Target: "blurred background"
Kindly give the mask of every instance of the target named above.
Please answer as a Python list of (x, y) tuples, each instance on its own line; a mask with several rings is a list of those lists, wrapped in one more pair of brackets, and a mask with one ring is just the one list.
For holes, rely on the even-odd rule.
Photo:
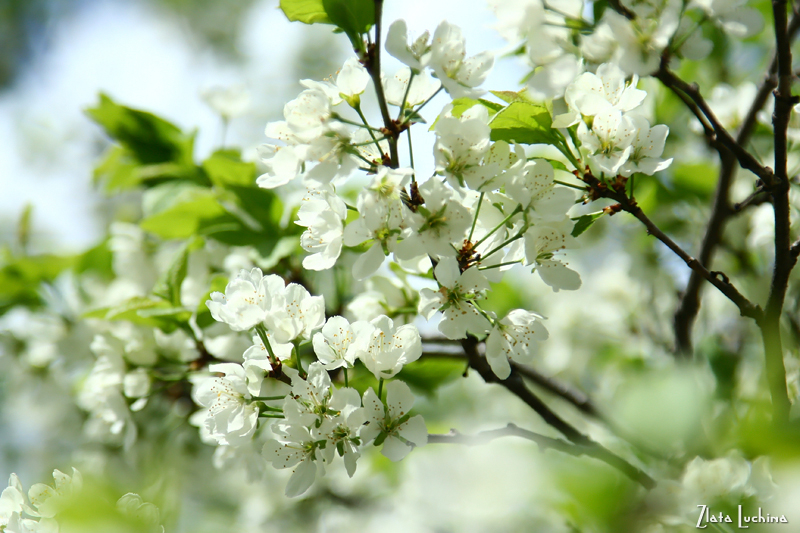
[[(82, 112), (97, 101), (101, 91), (123, 105), (148, 110), (189, 131), (197, 129), (196, 159), (202, 159), (221, 143), (222, 127), (220, 117), (200, 98), (204, 89), (242, 87), (250, 94), (250, 109), (231, 123), (225, 135), (227, 144), (242, 147), (247, 158), (255, 160), (255, 147), (266, 141), (263, 132), (266, 121), (282, 119), (282, 106), (300, 91), (300, 78), (322, 79), (335, 74), (348, 54), (347, 43), (325, 27), (289, 23), (277, 7), (277, 0), (76, 0), (3, 0), (0, 10), (0, 232), (0, 243), (13, 241), (13, 229), (26, 204), (33, 205), (32, 250), (76, 250), (89, 246), (104, 234), (106, 209), (91, 185), (92, 168), (106, 147), (105, 136)], [(434, 29), (444, 17), (463, 28), (470, 51), (495, 50), (508, 45), (488, 27), (495, 18), (484, 1), (387, 2), (385, 20), (407, 17), (411, 35)], [(487, 86), (515, 84), (523, 72), (499, 66)], [(391, 72), (399, 65), (388, 55), (387, 68)], [(418, 150), (423, 159), (430, 151)]]
[[(151, 112), (196, 135), (194, 160), (201, 161), (222, 144), (240, 147), (245, 160), (255, 161), (266, 122), (282, 119), (282, 106), (301, 92), (300, 78), (323, 79), (335, 74), (348, 54), (347, 39), (324, 26), (291, 25), (271, 0), (0, 0), (0, 248), (17, 246), (19, 221), (30, 211), (31, 230), (27, 253), (77, 253), (104, 239), (113, 220), (137, 221), (141, 193), (127, 191), (112, 197), (93, 185), (93, 169), (111, 144), (100, 128), (83, 113), (104, 92), (119, 104)], [(87, 415), (64, 398), (73, 396), (95, 359), (88, 349), (92, 337), (62, 315), (18, 315), (8, 345), (25, 356), (5, 359), (0, 382), (0, 476), (18, 472), (25, 486), (48, 481), (53, 468), (67, 469), (77, 463), (88, 472), (111, 471), (116, 491), (137, 490), (157, 501), (174, 531), (210, 532), (313, 531), (578, 531), (564, 524), (565, 515), (583, 531), (623, 531), (626, 518), (641, 513), (642, 494), (614, 472), (591, 460), (540, 452), (531, 442), (504, 439), (482, 447), (427, 446), (396, 465), (376, 453), (361, 461), (353, 481), (340, 468), (329, 471), (326, 483), (302, 499), (288, 501), (282, 496), (288, 473), (267, 469), (266, 478), (249, 479), (242, 465), (260, 458), (212, 458), (213, 448), (200, 444), (196, 428), (166, 418), (124, 455), (117, 447), (92, 443), (82, 430)], [(688, 462), (693, 456), (720, 457), (736, 446), (750, 459), (770, 451), (769, 434), (760, 431), (768, 405), (759, 335), (722, 296), (706, 290), (696, 330), (697, 365), (678, 365), (672, 355), (672, 315), (689, 271), (629, 217), (623, 214), (596, 223), (568, 259), (584, 280), (580, 291), (556, 293), (522, 269), (494, 287), (488, 308), (500, 314), (519, 306), (544, 314), (550, 335), (537, 360), (537, 369), (589, 394), (622, 431), (659, 453)], [(701, 140), (682, 104), (649, 79), (639, 85), (650, 94), (644, 106), (653, 123), (670, 123), (671, 133), (664, 157), (681, 156), (666, 173), (637, 184), (637, 200), (656, 222), (690, 252), (697, 249), (715, 187), (718, 159)], [(450, 364), (437, 392), (420, 397), (415, 408), (425, 417), (430, 433), (446, 433), (452, 426), (468, 434), (512, 423), (556, 435), (515, 398)], [(463, 28), (469, 55), (488, 49), (503, 55), (512, 51), (492, 28), (496, 17), (483, 0), (387, 0), (383, 20), (406, 19), (413, 37), (444, 19)], [(717, 260), (743, 291), (758, 301), (766, 292), (770, 265), (770, 206), (762, 204), (732, 221)], [(712, 84), (727, 82), (729, 94), (746, 79), (758, 81), (769, 55), (770, 35), (729, 42), (714, 28), (704, 30), (716, 47), (706, 63), (684, 61), (679, 72), (711, 94)], [(565, 419), (626, 458), (635, 454), (631, 446), (554, 397), (538, 390)], [(243, 88), (249, 95), (249, 109), (226, 126), (201, 95), (211, 88)], [(773, 508), (788, 514), (800, 488), (795, 450), (772, 470), (783, 490)], [(529, 69), (512, 58), (498, 59), (485, 89), (516, 89)], [(423, 125), (415, 135), (416, 168), (432, 169), (432, 136)], [(800, 327), (795, 327), (787, 358), (793, 394), (800, 386)], [(60, 366), (30, 364), (36, 348), (75, 357)], [(733, 199), (742, 200), (753, 190), (753, 176), (740, 172)], [(800, 309), (800, 297), (795, 283), (787, 304), (795, 317)], [(429, 123), (448, 98), (442, 94), (426, 109)], [(764, 125), (760, 150), (768, 160), (770, 133)], [(151, 417), (173, 408), (153, 401)], [(388, 74), (400, 65), (384, 55)], [(737, 107), (720, 96), (712, 106)], [(679, 480), (681, 468), (660, 473)], [(752, 2), (768, 14), (769, 1)], [(36, 337), (59, 339), (43, 347)], [(49, 309), (61, 310), (43, 295)]]

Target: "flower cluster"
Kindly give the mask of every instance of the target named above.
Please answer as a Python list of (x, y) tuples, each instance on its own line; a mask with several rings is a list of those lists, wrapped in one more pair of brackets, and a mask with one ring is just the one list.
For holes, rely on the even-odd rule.
[[(275, 437), (263, 445), (263, 457), (277, 468), (294, 468), (285, 494), (292, 497), (304, 493), (339, 453), (349, 474), (353, 476), (361, 449), (367, 444), (384, 445), (384, 454), (395, 461), (403, 458), (413, 445), (424, 445), (428, 437), (421, 416), (410, 418), (408, 412), (414, 400), (407, 385), (399, 381), (388, 382), (385, 409), (380, 397), (369, 389), (362, 399), (354, 388), (333, 386), (328, 370), (342, 369), (346, 381), (347, 371), (359, 360), (381, 383), (394, 377), (404, 365), (418, 359), (422, 353), (421, 337), (413, 325), (394, 325), (393, 320), (382, 314), (370, 321), (350, 322), (342, 316), (324, 317), (324, 302), (321, 296), (313, 297), (298, 284), (284, 285), (280, 276), (264, 274), (257, 268), (243, 271), (229, 282), (224, 293), (212, 293), (207, 305), (216, 320), (227, 323), (234, 330), (254, 329), (253, 345), (242, 354), (243, 363), (211, 364), (208, 369), (214, 376), (197, 376), (192, 398), (203, 408), (192, 416), (192, 422), (201, 427), (203, 438), (209, 443), (235, 448), (249, 445), (265, 421), (274, 419), (269, 429)], [(299, 353), (310, 344), (318, 360), (309, 366), (307, 375), (303, 375)], [(295, 368), (288, 366), (293, 355)], [(284, 380), (291, 382), (290, 391)]]

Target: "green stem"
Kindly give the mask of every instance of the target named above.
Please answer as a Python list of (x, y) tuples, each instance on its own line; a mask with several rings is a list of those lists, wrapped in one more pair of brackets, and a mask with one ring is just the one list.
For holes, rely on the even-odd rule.
[(361, 109), (360, 104), (356, 105), (358, 106), (353, 107), (361, 119), (364, 125), (367, 129), (373, 142), (376, 146), (380, 153), (381, 149), (379, 143), (375, 135), (366, 118)]
[(272, 401), (283, 400), (286, 398), (286, 394), (282, 396), (267, 396), (269, 397), (254, 396), (253, 395), (252, 400), (257, 401)]
[(345, 387), (347, 387), (349, 386), (348, 379), (348, 371), (346, 365), (343, 369), (344, 381)]
[(383, 378), (379, 378), (378, 393), (379, 400), (383, 401), (382, 399), (382, 395), (384, 380)]
[(283, 413), (283, 409), (281, 408), (274, 407), (268, 406), (264, 406), (261, 408), (262, 412), (266, 412)]
[(267, 418), (282, 419), (286, 418), (282, 415), (280, 415), (274, 414), (276, 415), (260, 413), (259, 416), (261, 418)]
[(371, 132), (376, 132), (383, 133), (379, 128), (375, 128), (368, 125), (353, 121), (340, 116), (337, 114), (333, 114), (332, 118), (340, 122), (354, 126), (367, 129)]
[(413, 81), (415, 74), (413, 70), (411, 70), (409, 80), (401, 104), (400, 109), (398, 113), (397, 119), (398, 123), (406, 106), (407, 101), (408, 93), (409, 95), (411, 85)]
[(471, 242), (478, 218), (484, 197), (485, 193), (480, 191), (480, 194), (473, 222), (470, 231), (467, 241)]
[(481, 259), (484, 260), (492, 255), (496, 252), (512, 242), (521, 238), (525, 235), (522, 232), (517, 235), (511, 238), (506, 240), (506, 241), (490, 251), (486, 254), (482, 255)]
[(259, 323), (255, 327), (256, 332), (264, 345), (268, 353), (271, 365), (275, 368), (278, 364), (278, 360), (274, 353), (274, 352), (269, 341), (268, 336), (266, 329), (263, 324)]
[(429, 103), (433, 98), (439, 94), (439, 92), (443, 90), (443, 86), (440, 86), (440, 88), (424, 102), (416, 109), (416, 113), (420, 113), (418, 112)]
[(301, 376), (305, 376), (305, 373), (302, 367), (301, 360), (299, 354), (299, 352), (296, 345), (294, 345), (293, 348), (293, 353), (296, 365), (298, 371)]
[(502, 221), (494, 228), (476, 243), (473, 248), (477, 248), (481, 244), (498, 230), (502, 227), (514, 216), (519, 213), (523, 211), (521, 205), (517, 205), (517, 207)]
[(517, 260), (515, 261), (511, 261), (499, 263), (494, 265), (484, 266), (478, 267), (479, 270), (485, 270), (490, 269), (499, 268), (510, 265), (521, 264), (522, 260)]
[(559, 180), (554, 180), (554, 183), (564, 186), (572, 188), (583, 191), (586, 191), (586, 187), (561, 181)]
[[(413, 172), (414, 169), (414, 160), (412, 143), (411, 132), (411, 128), (407, 128), (408, 146), (409, 150), (410, 166)], [(411, 173), (411, 180), (413, 184), (415, 181), (415, 173)]]

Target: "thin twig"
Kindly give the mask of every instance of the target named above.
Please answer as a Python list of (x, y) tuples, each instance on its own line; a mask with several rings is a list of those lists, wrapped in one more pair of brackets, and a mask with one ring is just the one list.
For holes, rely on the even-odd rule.
[(381, 25), (383, 4), (383, 0), (375, 0), (375, 41), (373, 46), (369, 48), (368, 57), (365, 67), (371, 76), (385, 129), (387, 134), (390, 151), (391, 166), (395, 169), (399, 167), (398, 139), (399, 133), (390, 115), (385, 95), (381, 77)]
[(647, 474), (583, 434), (555, 413), (550, 408), (528, 389), (519, 373), (514, 370), (506, 380), (499, 380), (491, 369), (486, 359), (478, 352), (478, 341), (475, 337), (469, 336), (460, 342), (472, 368), (476, 370), (487, 383), (497, 383), (504, 387), (519, 398), (540, 415), (545, 422), (557, 430), (574, 444), (585, 448), (583, 455), (590, 455), (616, 468), (649, 490), (655, 486), (655, 481)]
[(585, 456), (596, 458), (619, 470), (634, 481), (638, 482), (649, 489), (655, 487), (655, 481), (641, 470), (619, 458), (614, 463), (608, 461), (609, 457), (596, 445), (578, 444), (555, 438), (545, 436), (509, 423), (506, 427), (493, 430), (488, 430), (472, 435), (465, 435), (452, 428), (448, 434), (429, 434), (427, 444), (457, 444), (469, 446), (484, 445), (496, 439), (506, 437), (519, 437), (536, 443), (541, 452), (550, 449), (576, 457)]
[(688, 254), (648, 218), (636, 202), (625, 195), (623, 189), (616, 191), (602, 183), (588, 172), (581, 177), (591, 187), (592, 193), (595, 197), (609, 198), (618, 202), (617, 209), (629, 212), (643, 223), (650, 234), (656, 237), (686, 263), (688, 267), (695, 271), (713, 285), (737, 306), (742, 316), (750, 317), (758, 321), (762, 318), (763, 312), (759, 306), (751, 302), (736, 289), (727, 277), (717, 272), (712, 272), (696, 259)]

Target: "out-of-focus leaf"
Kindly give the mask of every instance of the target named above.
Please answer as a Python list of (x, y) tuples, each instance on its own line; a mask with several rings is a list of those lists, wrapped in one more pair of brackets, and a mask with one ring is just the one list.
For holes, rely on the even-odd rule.
[(551, 128), (551, 119), (550, 114), (545, 107), (527, 102), (514, 102), (497, 113), (489, 124), (491, 128), (491, 138), (494, 142), (500, 140), (525, 144), (555, 144), (558, 140)]
[(92, 272), (104, 279), (109, 280), (114, 277), (113, 266), (113, 255), (108, 245), (108, 239), (104, 241), (92, 248), (79, 255), (76, 259), (74, 269), (76, 273), (81, 274), (88, 272)]
[(280, 0), (280, 8), (290, 21), (298, 21), (306, 24), (321, 23), (329, 24), (332, 23), (323, 5), (323, 0)]
[(31, 307), (38, 307), (42, 302), (38, 292), (42, 282), (52, 282), (60, 274), (74, 265), (76, 260), (75, 256), (62, 256), (47, 254), (32, 256), (13, 256), (7, 247), (0, 252), (0, 316), (16, 305)]
[(255, 187), (256, 171), (256, 167), (254, 163), (248, 162), (242, 162), (237, 152), (226, 150), (216, 152), (203, 162), (202, 166), (213, 184), (222, 187), (232, 186)]
[(509, 104), (516, 102), (531, 102), (524, 89), (518, 92), (512, 91), (490, 91), (490, 93), (500, 99)]
[(202, 329), (216, 323), (207, 307), (206, 301), (210, 299), (211, 292), (224, 292), (229, 279), (228, 278), (219, 274), (211, 279), (209, 291), (201, 298), (196, 311), (196, 325)]
[(181, 285), (186, 276), (187, 272), (189, 254), (202, 246), (204, 242), (199, 236), (191, 239), (180, 249), (168, 270), (164, 272), (157, 282), (153, 290), (154, 294), (161, 297), (170, 302), (176, 307), (181, 305)]
[(439, 387), (462, 376), (466, 367), (465, 361), (457, 359), (429, 357), (421, 359), (405, 366), (396, 378), (403, 380), (412, 388), (420, 393), (430, 396), (434, 394)]
[(84, 313), (83, 318), (94, 318), (111, 321), (126, 321), (143, 326), (156, 327), (167, 333), (174, 331), (179, 327), (186, 325), (192, 313), (188, 309), (173, 306), (165, 300), (141, 297), (136, 297), (116, 306), (97, 309)]
[(676, 164), (672, 170), (672, 177), (671, 181), (676, 194), (684, 197), (688, 194), (689, 195), (697, 196), (703, 199), (710, 199), (714, 192), (718, 179), (718, 171), (715, 166), (707, 163), (695, 163), (693, 164)]
[(108, 135), (130, 151), (139, 163), (148, 164), (171, 162), (192, 166), (193, 136), (184, 134), (174, 125), (150, 113), (130, 108), (117, 104), (106, 95), (101, 93), (97, 106), (86, 110), (87, 114), (106, 131)]

